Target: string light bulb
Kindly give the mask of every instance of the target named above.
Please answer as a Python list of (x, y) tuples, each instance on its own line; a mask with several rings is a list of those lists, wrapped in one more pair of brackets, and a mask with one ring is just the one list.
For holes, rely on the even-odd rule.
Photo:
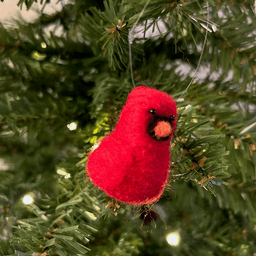
[(91, 148), (91, 152), (92, 152), (97, 148), (98, 148), (101, 142), (102, 141), (98, 141), (95, 143), (94, 144)]
[(175, 232), (173, 232), (168, 234), (167, 233), (166, 239), (169, 245), (174, 246), (175, 246), (179, 245), (180, 241), (180, 237), (179, 233)]
[(45, 42), (42, 42), (41, 45), (42, 48), (46, 48), (47, 46)]
[(66, 179), (70, 178), (72, 176), (68, 173), (63, 177)]
[(77, 124), (74, 122), (71, 123), (67, 125), (68, 129), (72, 131), (72, 130), (76, 130), (77, 128)]
[(72, 176), (70, 174), (66, 172), (64, 168), (58, 168), (57, 171), (58, 174), (64, 176), (64, 178), (68, 179), (69, 178)]
[(29, 195), (25, 195), (23, 198), (23, 202), (25, 205), (29, 205), (33, 203), (34, 199)]

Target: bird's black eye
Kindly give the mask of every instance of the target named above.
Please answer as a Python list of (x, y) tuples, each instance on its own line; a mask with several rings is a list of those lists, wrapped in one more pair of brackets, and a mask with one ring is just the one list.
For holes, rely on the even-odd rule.
[(151, 109), (149, 112), (154, 115), (155, 113), (156, 115), (156, 110), (155, 109)]
[(173, 115), (172, 114), (169, 118), (169, 120), (173, 121), (174, 119), (175, 121), (175, 116)]

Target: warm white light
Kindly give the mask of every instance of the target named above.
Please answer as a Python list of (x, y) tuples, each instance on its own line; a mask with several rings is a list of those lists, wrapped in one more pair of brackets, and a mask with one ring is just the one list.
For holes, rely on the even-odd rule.
[(78, 125), (74, 122), (71, 123), (67, 125), (67, 126), (69, 130), (76, 130), (77, 126)]
[(91, 152), (95, 151), (94, 150), (98, 148), (101, 142), (102, 141), (97, 141), (91, 148)]
[(41, 45), (42, 48), (46, 48), (47, 47), (46, 43), (42, 42)]
[(64, 176), (66, 179), (71, 177), (72, 176), (68, 173)]
[(169, 244), (173, 246), (177, 246), (178, 245), (180, 241), (180, 237), (178, 233), (174, 232), (175, 233), (169, 233), (166, 237), (166, 239), (168, 243)]
[(23, 203), (27, 205), (31, 204), (32, 202), (33, 204), (33, 200), (34, 201), (32, 197), (28, 195), (25, 195), (23, 198)]
[(66, 179), (71, 177), (71, 175), (70, 174), (66, 172), (64, 168), (58, 168), (57, 171), (58, 174), (64, 176), (65, 179), (66, 177)]
[(67, 172), (63, 169), (65, 168), (59, 168), (58, 167), (57, 172), (59, 175), (63, 175), (63, 176), (67, 175)]

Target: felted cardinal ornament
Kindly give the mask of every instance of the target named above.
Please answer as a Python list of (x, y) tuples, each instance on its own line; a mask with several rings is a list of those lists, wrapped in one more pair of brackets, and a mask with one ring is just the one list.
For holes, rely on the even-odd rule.
[(177, 117), (177, 109), (174, 100), (166, 93), (148, 87), (140, 86), (133, 89), (129, 95), (126, 103), (121, 113), (119, 122), (117, 124), (115, 129), (109, 136), (104, 138), (99, 146), (89, 156), (87, 170), (92, 181), (96, 185), (106, 192), (109, 196), (130, 204), (148, 204), (157, 201), (162, 194), (167, 181), (167, 177), (169, 168), (170, 156), (169, 148), (171, 137), (173, 136), (176, 125)]

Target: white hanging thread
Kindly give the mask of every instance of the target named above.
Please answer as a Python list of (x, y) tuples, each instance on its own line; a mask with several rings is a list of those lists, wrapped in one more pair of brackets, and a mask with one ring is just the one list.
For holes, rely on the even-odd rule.
[[(147, 1), (139, 15), (135, 23), (131, 29), (130, 29), (128, 37), (129, 45), (129, 53), (130, 69), (133, 87), (137, 87), (135, 85), (133, 73), (132, 60), (132, 53), (131, 48), (134, 38), (134, 31), (136, 26), (144, 12), (150, 0), (147, 0)], [(179, 100), (189, 88), (193, 82), (196, 75), (199, 69), (204, 51), (206, 44), (208, 32), (209, 13), (209, 5), (207, 1), (207, 21), (205, 38), (204, 40), (203, 47), (198, 63), (197, 67), (192, 78), (190, 82), (186, 88), (183, 92), (178, 99)], [(256, 3), (256, 0), (255, 1)]]
[(130, 68), (132, 81), (133, 87), (135, 87), (134, 76), (133, 76), (132, 59), (132, 53), (131, 48), (134, 38), (134, 31), (136, 26), (144, 12), (150, 0), (147, 0), (147, 1), (139, 15), (135, 23), (131, 29), (130, 29), (128, 37), (129, 45), (129, 54)]
[(196, 75), (199, 69), (201, 62), (204, 51), (206, 44), (208, 32), (209, 15), (209, 5), (207, 1), (206, 5), (207, 3), (207, 21), (206, 32), (204, 41), (202, 50), (198, 63), (197, 67), (192, 78), (190, 82), (186, 88), (183, 92), (178, 99), (179, 100), (189, 88), (193, 82)]

